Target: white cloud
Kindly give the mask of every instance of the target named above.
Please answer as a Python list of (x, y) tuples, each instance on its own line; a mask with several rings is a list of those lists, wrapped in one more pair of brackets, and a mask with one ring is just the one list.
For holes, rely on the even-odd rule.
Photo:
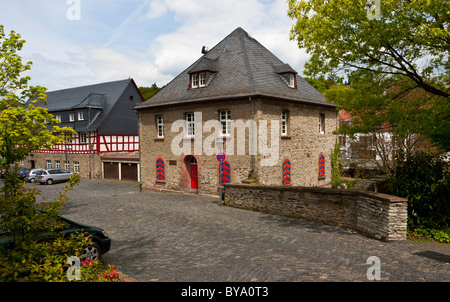
[[(0, 17), (8, 28), (22, 33), (27, 42), (21, 54), (25, 61), (32, 60), (34, 64), (30, 73), (32, 84), (45, 86), (52, 90), (132, 77), (139, 86), (148, 86), (155, 82), (160, 86), (166, 84), (200, 57), (202, 46), (213, 47), (239, 26), (241, 27), (282, 60), (301, 73), (306, 56), (297, 46), (294, 41), (289, 41), (289, 32), (293, 22), (287, 15), (287, 3), (283, 0), (224, 0), (220, 1), (202, 0), (131, 0), (123, 3), (100, 0), (93, 2), (81, 2), (81, 21), (70, 21), (66, 19), (66, 11), (68, 7), (64, 1), (57, 6), (51, 6), (54, 1), (44, 0), (42, 5), (23, 0), (18, 0), (7, 4), (8, 12), (0, 11)], [(11, 17), (19, 15), (27, 17), (21, 18)], [(41, 14), (34, 14), (37, 9)]]

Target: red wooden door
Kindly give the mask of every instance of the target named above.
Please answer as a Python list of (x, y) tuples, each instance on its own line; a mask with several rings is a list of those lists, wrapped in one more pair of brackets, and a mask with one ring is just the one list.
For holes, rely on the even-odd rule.
[(190, 166), (190, 173), (191, 185), (191, 189), (198, 189), (197, 172), (197, 164), (195, 163), (191, 163)]

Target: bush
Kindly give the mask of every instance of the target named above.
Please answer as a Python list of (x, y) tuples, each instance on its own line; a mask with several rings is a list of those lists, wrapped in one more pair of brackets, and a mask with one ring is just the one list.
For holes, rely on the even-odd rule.
[(397, 157), (395, 166), (391, 174), (387, 180), (387, 185), (388, 193), (408, 199), (408, 225), (410, 229), (418, 228), (425, 229), (445, 229), (449, 227), (450, 204), (450, 167), (448, 162), (443, 158), (436, 154), (429, 152), (419, 152), (409, 156), (401, 154)]

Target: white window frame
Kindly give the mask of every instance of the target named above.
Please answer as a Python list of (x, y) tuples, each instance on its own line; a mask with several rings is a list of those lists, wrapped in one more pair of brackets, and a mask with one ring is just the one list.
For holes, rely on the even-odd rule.
[(281, 113), (281, 135), (283, 136), (287, 136), (288, 134), (288, 110), (282, 110)]
[(199, 72), (199, 87), (205, 87), (206, 85), (206, 74), (205, 72), (201, 72), (200, 74)]
[(65, 163), (65, 169), (68, 171), (70, 171), (70, 162), (68, 161), (63, 162)]
[(230, 111), (228, 110), (222, 110), (221, 112), (220, 110), (220, 115), (219, 117), (221, 125), (221, 133), (223, 136), (227, 136), (231, 135), (231, 118)]
[(79, 172), (80, 164), (79, 166), (79, 161), (75, 161), (73, 162), (74, 164), (74, 173), (78, 173)]
[(57, 120), (60, 122), (62, 121), (61, 116), (62, 115), (56, 115), (55, 118)]
[(325, 132), (325, 114), (321, 113), (319, 113), (319, 132), (320, 134), (324, 134)]
[(295, 83), (296, 84), (295, 74), (291, 73), (289, 75), (289, 87), (294, 88), (296, 87)]
[(84, 119), (84, 112), (78, 112), (78, 119), (79, 121), (83, 121)]
[(52, 167), (51, 160), (47, 160), (46, 163), (47, 169), (51, 169)]
[(78, 143), (82, 144), (86, 143), (86, 133), (82, 132), (82, 134), (81, 132), (79, 138), (80, 142)]
[(199, 82), (199, 75), (197, 74), (192, 74), (191, 77), (191, 88), (198, 88)]
[(74, 113), (70, 113), (69, 118), (70, 122), (74, 122), (75, 121), (75, 117)]
[(164, 138), (164, 119), (163, 115), (158, 115), (156, 116), (157, 126), (157, 137), (160, 138)]
[(195, 123), (194, 114), (193, 112), (191, 113), (186, 113), (186, 136), (189, 137), (193, 137), (195, 134)]
[(56, 169), (60, 169), (61, 167), (60, 160), (55, 160), (55, 167)]

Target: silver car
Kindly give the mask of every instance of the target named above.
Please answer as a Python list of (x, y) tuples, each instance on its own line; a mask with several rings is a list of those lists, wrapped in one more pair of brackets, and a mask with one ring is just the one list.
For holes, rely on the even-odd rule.
[(67, 170), (63, 169), (50, 169), (46, 170), (42, 170), (37, 172), (36, 175), (36, 181), (40, 183), (41, 184), (52, 184), (55, 182), (61, 182), (68, 181), (69, 179), (73, 174), (73, 173)]
[(27, 173), (29, 174), (25, 177), (25, 181), (27, 182), (31, 182), (31, 183), (35, 182), (36, 173), (39, 171), (44, 170), (42, 169), (32, 169)]

